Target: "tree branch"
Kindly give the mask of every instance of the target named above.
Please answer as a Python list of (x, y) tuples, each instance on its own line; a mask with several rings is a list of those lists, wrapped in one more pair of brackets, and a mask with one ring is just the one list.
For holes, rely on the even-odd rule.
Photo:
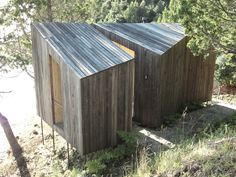
[(53, 22), (52, 8), (52, 1), (51, 0), (47, 0), (47, 6), (48, 20), (49, 22)]
[(26, 72), (30, 77), (34, 79), (35, 78), (28, 70), (26, 66), (24, 66), (23, 70), (26, 71)]
[(4, 63), (0, 65), (0, 71), (5, 65), (6, 67), (7, 62), (4, 62)]
[(0, 91), (0, 94), (11, 93), (13, 91)]
[(220, 0), (215, 0), (219, 3), (220, 7), (218, 6), (221, 10), (222, 8), (222, 10), (231, 20), (235, 22), (236, 21), (233, 17), (232, 19), (232, 15), (236, 15), (234, 14), (230, 14), (224, 7)]

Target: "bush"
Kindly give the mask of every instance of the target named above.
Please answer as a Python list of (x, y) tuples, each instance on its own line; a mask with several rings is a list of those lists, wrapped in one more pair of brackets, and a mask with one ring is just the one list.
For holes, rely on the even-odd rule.
[(235, 57), (230, 59), (226, 59), (222, 56), (217, 59), (217, 60), (215, 76), (216, 80), (222, 85), (231, 86), (236, 86), (236, 66)]
[(93, 174), (101, 174), (106, 170), (107, 166), (109, 163), (124, 159), (124, 158), (128, 157), (133, 153), (135, 152), (136, 143), (138, 138), (138, 135), (134, 133), (130, 132), (118, 131), (117, 133), (123, 142), (123, 144), (119, 144), (116, 148), (99, 152), (97, 152), (97, 154), (95, 158), (91, 160), (88, 161), (85, 165), (86, 168), (88, 173)]
[(102, 163), (101, 159), (94, 159), (96, 160), (91, 160), (86, 163), (86, 168), (88, 169), (89, 173), (96, 174), (101, 174), (104, 170), (106, 167), (107, 166), (103, 163)]

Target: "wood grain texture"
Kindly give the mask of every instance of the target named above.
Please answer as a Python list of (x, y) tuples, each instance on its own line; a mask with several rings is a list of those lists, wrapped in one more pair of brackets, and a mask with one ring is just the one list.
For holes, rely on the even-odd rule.
[(152, 51), (159, 55), (162, 55), (179, 41), (184, 38), (183, 30), (181, 26), (175, 23), (168, 23), (170, 24), (164, 23), (111, 23), (99, 23), (94, 25), (99, 28), (119, 36), (123, 38), (123, 39), (139, 45), (142, 46), (148, 50)]
[(130, 56), (135, 57), (135, 52), (132, 50), (118, 43), (113, 41), (117, 46), (129, 54)]
[(37, 100), (37, 105), (38, 115), (44, 119), (49, 125), (53, 125), (52, 110), (51, 90), (50, 73), (49, 57), (47, 43), (45, 40), (33, 26), (32, 28), (32, 52), (34, 68), (35, 76), (35, 85)]
[(195, 57), (186, 46), (188, 39), (183, 34), (182, 28), (176, 24), (146, 24), (115, 24), (109, 23), (107, 24), (94, 24), (94, 27), (106, 36), (113, 41), (134, 51), (135, 53), (135, 68), (134, 101), (134, 119), (139, 122), (144, 126), (153, 127), (161, 126), (166, 116), (177, 112), (185, 104), (189, 102), (202, 102), (211, 100), (215, 63), (215, 56), (213, 53), (206, 59), (202, 56)]
[(34, 23), (33, 25), (44, 38), (50, 43), (65, 62), (69, 65), (74, 68), (80, 78), (86, 77), (109, 68), (130, 60), (134, 58), (132, 57), (118, 47), (111, 41), (94, 28), (87, 24), (77, 23)]
[[(96, 38), (92, 39), (87, 34), (93, 30), (97, 31), (83, 24), (80, 26), (79, 24), (73, 25), (56, 24), (38, 25), (31, 25), (32, 31), (33, 60), (34, 66), (38, 114), (51, 126), (54, 126), (55, 130), (83, 155), (89, 153), (106, 148), (115, 146), (117, 143), (117, 130), (130, 131), (132, 127), (132, 108), (134, 92), (134, 59), (114, 44), (100, 33), (96, 32)], [(79, 72), (86, 68), (90, 71), (90, 74), (83, 75)], [(87, 46), (83, 53), (78, 47), (84, 44)], [(91, 70), (89, 63), (94, 66), (97, 60), (96, 70)], [(82, 62), (83, 65), (76, 65), (72, 62)], [(106, 62), (103, 66), (99, 64), (100, 60)], [(83, 39), (83, 43), (79, 43), (79, 37)], [(52, 33), (51, 29), (58, 30)], [(110, 60), (115, 63), (109, 64)], [(69, 37), (65, 36), (70, 33)], [(58, 35), (62, 32), (62, 36)], [(86, 57), (84, 52), (88, 54)], [(55, 35), (57, 39), (53, 37)]]
[(63, 112), (62, 101), (61, 84), (61, 72), (59, 64), (49, 55), (50, 72), (51, 86), (52, 103), (53, 121), (55, 123), (63, 123)]
[(98, 149), (103, 149), (117, 144), (117, 131), (120, 130), (126, 131), (130, 131), (132, 127), (132, 113), (133, 91), (134, 65), (134, 61), (129, 61), (129, 62), (122, 64), (105, 71), (101, 72), (97, 75), (90, 76), (81, 80), (82, 102), (82, 116), (84, 119), (82, 120), (84, 136), (85, 137), (83, 143), (84, 143), (85, 153), (93, 152)]

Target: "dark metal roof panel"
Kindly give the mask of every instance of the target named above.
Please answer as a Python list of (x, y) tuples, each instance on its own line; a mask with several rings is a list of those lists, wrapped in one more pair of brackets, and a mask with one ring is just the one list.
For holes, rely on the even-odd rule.
[(178, 42), (185, 37), (182, 27), (176, 23), (123, 23), (100, 23), (95, 25), (103, 29), (119, 36), (129, 41), (137, 44), (143, 47), (160, 55), (164, 53)]
[(33, 25), (49, 43), (68, 64), (72, 65), (72, 68), (74, 68), (81, 78), (88, 76), (107, 69), (114, 66), (128, 61), (134, 58), (118, 47), (111, 41), (94, 28), (88, 24), (76, 23), (34, 23)]

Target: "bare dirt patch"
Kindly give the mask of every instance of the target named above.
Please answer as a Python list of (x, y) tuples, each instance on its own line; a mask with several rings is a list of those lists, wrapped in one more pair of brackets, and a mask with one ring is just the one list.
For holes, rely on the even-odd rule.
[[(56, 133), (55, 139), (56, 137), (56, 154), (53, 153), (52, 140), (51, 128), (44, 124), (45, 142), (44, 146), (42, 143), (41, 131), (39, 118), (36, 118), (30, 126), (26, 127), (24, 132), (17, 137), (19, 145), (20, 145), (23, 151), (22, 156), (27, 164), (27, 169), (23, 170), (28, 170), (31, 176), (52, 176), (56, 173), (60, 173), (61, 175), (68, 176), (67, 173), (66, 145), (66, 141), (57, 134)], [(15, 176), (21, 176), (20, 170), (18, 166), (15, 158), (13, 155), (11, 150), (9, 150), (7, 159), (3, 160), (0, 165), (0, 177)]]

